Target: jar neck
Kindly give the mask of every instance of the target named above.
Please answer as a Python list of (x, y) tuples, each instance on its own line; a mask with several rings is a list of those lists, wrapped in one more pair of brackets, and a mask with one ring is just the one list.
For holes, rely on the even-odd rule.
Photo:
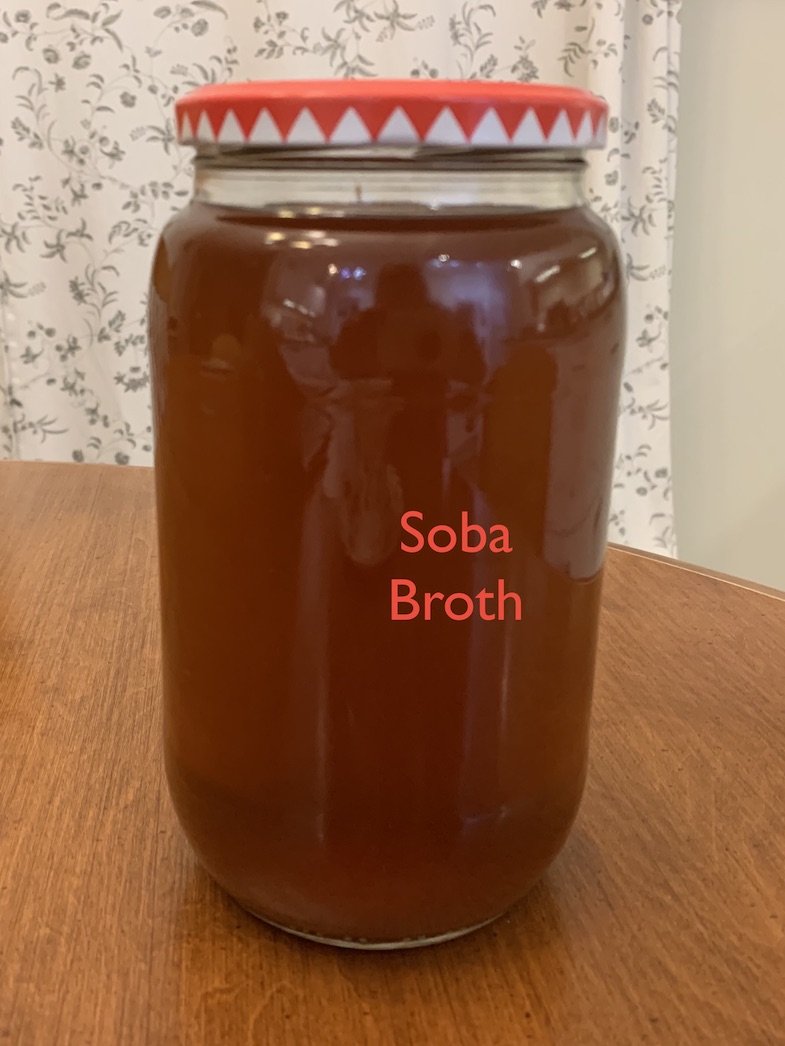
[(470, 212), (565, 209), (585, 205), (585, 162), (581, 154), (564, 152), (487, 153), (457, 150), (366, 152), (347, 149), (315, 152), (303, 150), (252, 154), (245, 153), (198, 155), (195, 166), (194, 200), (208, 204), (265, 211), (283, 217), (325, 214), (428, 214), (457, 211)]

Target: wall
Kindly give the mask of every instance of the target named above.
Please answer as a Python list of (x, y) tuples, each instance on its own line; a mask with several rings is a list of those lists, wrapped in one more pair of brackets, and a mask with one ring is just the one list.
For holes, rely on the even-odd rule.
[(785, 2), (781, 0), (684, 0), (682, 13), (681, 104), (671, 345), (673, 394), (674, 488), (679, 558), (785, 589), (785, 81), (781, 72), (782, 46), (785, 41)]

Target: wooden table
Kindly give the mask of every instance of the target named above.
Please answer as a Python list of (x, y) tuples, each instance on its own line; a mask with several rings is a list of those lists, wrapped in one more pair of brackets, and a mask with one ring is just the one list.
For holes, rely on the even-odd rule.
[(191, 1044), (217, 1046), (523, 1046), (526, 1042), (574, 1046), (650, 1044), (736, 1046), (785, 1042), (785, 599), (651, 558), (615, 550), (610, 553), (597, 692), (592, 771), (582, 814), (566, 849), (546, 879), (514, 913), (473, 936), (419, 952), (360, 954), (312, 945), (260, 925), (220, 892), (197, 867), (175, 823), (162, 780), (159, 747), (159, 671), (152, 477), (149, 471), (111, 467), (0, 463), (0, 1042), (15, 1046), (102, 1046)]

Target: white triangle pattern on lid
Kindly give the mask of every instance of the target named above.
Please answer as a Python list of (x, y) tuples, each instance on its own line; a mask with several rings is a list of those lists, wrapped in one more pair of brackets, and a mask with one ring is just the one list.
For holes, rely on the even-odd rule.
[(217, 140), (220, 144), (235, 145), (241, 145), (246, 142), (246, 138), (234, 112), (230, 109), (226, 114), (218, 136)]
[(348, 145), (370, 143), (372, 139), (367, 126), (353, 107), (349, 107), (343, 115), (334, 129), (329, 139), (331, 144), (344, 144)]
[(591, 115), (587, 111), (582, 120), (575, 138), (575, 144), (580, 147), (584, 147), (588, 146), (594, 141), (595, 135), (594, 127), (591, 119)]
[(396, 107), (378, 134), (377, 139), (378, 143), (399, 144), (412, 144), (421, 142), (416, 129), (402, 107)]
[(565, 111), (561, 111), (558, 116), (554, 124), (548, 137), (548, 144), (552, 147), (563, 147), (567, 148), (575, 145), (575, 139), (569, 119)]
[(425, 142), (429, 144), (448, 145), (464, 145), (468, 142), (466, 135), (457, 120), (452, 110), (448, 107), (444, 107), (425, 135)]
[(508, 145), (510, 141), (509, 137), (495, 109), (489, 109), (482, 117), (471, 135), (471, 143), (476, 146), (491, 146)]
[(267, 109), (266, 108), (261, 111), (254, 124), (250, 132), (248, 139), (249, 144), (268, 145), (277, 144), (281, 144), (283, 139), (278, 128)]
[(542, 147), (545, 143), (545, 138), (539, 121), (533, 109), (529, 109), (520, 122), (511, 139), (512, 144), (519, 147), (534, 148)]
[(375, 142), (394, 145), (427, 144), (445, 146), (473, 145), (477, 147), (560, 148), (588, 148), (605, 146), (607, 120), (603, 115), (596, 127), (591, 112), (584, 113), (577, 131), (573, 131), (567, 111), (561, 110), (546, 138), (534, 107), (528, 108), (512, 135), (508, 134), (495, 108), (488, 108), (468, 138), (450, 106), (444, 106), (422, 137), (402, 106), (395, 107), (375, 138), (354, 106), (347, 107), (328, 137), (322, 129), (310, 109), (303, 106), (284, 137), (268, 108), (261, 109), (248, 135), (244, 131), (233, 109), (226, 110), (216, 137), (206, 108), (201, 110), (194, 130), (191, 116), (187, 112), (182, 118), (178, 138), (184, 144), (205, 143), (227, 145), (361, 145)]
[(186, 113), (182, 122), (180, 133), (180, 139), (182, 143), (189, 144), (193, 142), (195, 137), (192, 125), (188, 115)]
[(196, 129), (196, 139), (201, 142), (215, 143), (215, 136), (213, 130), (206, 112), (202, 110)]
[(601, 148), (605, 146), (607, 134), (607, 124), (608, 126), (607, 114), (602, 114), (599, 120), (594, 140), (594, 145)]
[(308, 108), (304, 107), (300, 112), (292, 125), (286, 138), (287, 143), (299, 145), (325, 144), (325, 135)]

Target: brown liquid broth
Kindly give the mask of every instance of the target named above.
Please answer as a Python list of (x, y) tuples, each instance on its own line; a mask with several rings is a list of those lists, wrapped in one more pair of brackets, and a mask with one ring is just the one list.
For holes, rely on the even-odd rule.
[[(496, 916), (524, 894), (560, 850), (577, 811), (586, 772), (592, 679), (621, 363), (623, 310), (618, 254), (609, 230), (585, 209), (483, 217), (326, 219), (310, 224), (194, 203), (167, 227), (156, 258), (150, 306), (163, 619), (166, 759), (170, 790), (182, 824), (206, 869), (243, 904), (274, 922), (326, 937), (389, 941), (443, 934)], [(522, 619), (450, 621), (436, 605), (433, 620), (391, 621), (390, 579), (411, 578), (419, 592), (495, 591), (499, 578), (522, 598)], [(401, 552), (401, 514), (423, 512), (422, 532), (439, 523), (459, 529), (462, 510), (476, 523), (508, 527), (512, 554)]]

